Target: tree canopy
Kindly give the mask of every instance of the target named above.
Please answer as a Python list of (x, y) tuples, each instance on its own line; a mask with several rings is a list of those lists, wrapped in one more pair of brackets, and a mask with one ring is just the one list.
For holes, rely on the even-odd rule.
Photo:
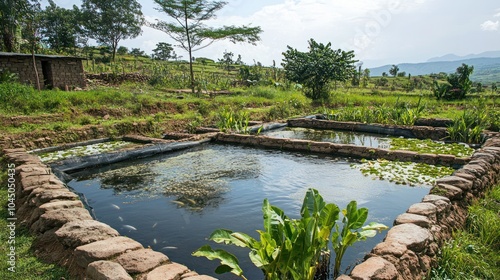
[(282, 54), (285, 57), (282, 63), (285, 73), (286, 78), (291, 81), (302, 84), (305, 88), (305, 93), (307, 97), (316, 100), (327, 99), (329, 96), (329, 88), (328, 86), (331, 81), (346, 81), (356, 73), (355, 64), (358, 61), (354, 60), (354, 51), (333, 50), (330, 43), (326, 44), (318, 43), (313, 39), (309, 39), (309, 52), (301, 52), (288, 46), (288, 50)]
[(227, 39), (234, 43), (239, 42), (247, 42), (253, 44), (260, 40), (259, 35), (262, 31), (260, 27), (240, 26), (224, 26), (215, 28), (205, 25), (204, 22), (216, 18), (216, 13), (225, 6), (228, 2), (218, 1), (196, 0), (154, 0), (158, 6), (157, 10), (166, 14), (174, 20), (170, 21), (163, 21), (159, 20), (155, 23), (148, 24), (154, 28), (163, 31), (179, 44), (181, 48), (188, 52), (189, 56), (191, 87), (194, 92), (195, 85), (194, 74), (192, 64), (192, 52), (202, 49), (219, 40), (223, 40)]
[(116, 51), (119, 41), (125, 39), (134, 38), (140, 35), (142, 31), (141, 27), (144, 22), (144, 18), (141, 9), (141, 5), (135, 0), (83, 0), (81, 8), (81, 17), (83, 26), (89, 37), (96, 40), (99, 43), (110, 46), (112, 50), (112, 59), (115, 60)]
[(2, 49), (8, 52), (19, 52), (21, 42), (22, 34), (21, 30), (23, 21), (27, 16), (30, 12), (30, 5), (31, 3), (35, 4), (39, 1), (21, 0), (0, 0), (0, 32), (2, 40), (3, 45)]

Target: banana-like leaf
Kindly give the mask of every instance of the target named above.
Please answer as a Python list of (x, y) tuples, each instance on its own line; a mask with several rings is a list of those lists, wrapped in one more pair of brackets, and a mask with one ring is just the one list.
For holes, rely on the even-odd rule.
[(201, 257), (205, 257), (210, 260), (219, 259), (222, 264), (216, 269), (216, 273), (221, 273), (230, 272), (238, 276), (242, 276), (243, 272), (239, 265), (237, 258), (233, 254), (229, 253), (224, 250), (220, 249), (213, 250), (209, 245), (205, 245), (191, 254), (194, 256)]

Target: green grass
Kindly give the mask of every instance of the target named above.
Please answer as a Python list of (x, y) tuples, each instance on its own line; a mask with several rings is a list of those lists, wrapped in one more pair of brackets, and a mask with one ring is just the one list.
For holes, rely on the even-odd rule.
[(31, 248), (34, 238), (29, 234), (25, 228), (20, 228), (18, 224), (16, 228), (15, 243), (16, 262), (15, 267), (15, 273), (8, 270), (10, 266), (7, 262), (7, 254), (10, 253), (10, 247), (14, 244), (8, 244), (9, 240), (9, 231), (7, 227), (8, 223), (7, 218), (8, 218), (7, 205), (8, 196), (7, 185), (7, 164), (4, 159), (0, 159), (0, 181), (1, 185), (0, 190), (0, 242), (3, 246), (0, 246), (0, 279), (50, 280), (63, 278), (70, 279), (66, 270), (56, 265), (43, 263), (35, 257)]
[(437, 280), (441, 280), (454, 279), (458, 280), (481, 279), (500, 279), (500, 186), (496, 186), (493, 190), (488, 193), (485, 198), (473, 204), (469, 209), (469, 214), (465, 230), (460, 230), (454, 233), (453, 240), (447, 243), (441, 251), (438, 267), (432, 270), (430, 279)]

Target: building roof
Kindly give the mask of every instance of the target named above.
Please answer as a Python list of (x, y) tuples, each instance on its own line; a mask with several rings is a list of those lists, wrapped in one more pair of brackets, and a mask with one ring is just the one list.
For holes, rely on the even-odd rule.
[[(48, 58), (52, 59), (67, 58), (75, 59), (86, 60), (86, 58), (74, 56), (53, 55), (36, 54), (35, 53), (35, 57), (40, 58)], [(22, 53), (4, 52), (0, 52), (0, 57), (10, 56), (13, 57), (30, 57), (33, 55), (29, 54)]]

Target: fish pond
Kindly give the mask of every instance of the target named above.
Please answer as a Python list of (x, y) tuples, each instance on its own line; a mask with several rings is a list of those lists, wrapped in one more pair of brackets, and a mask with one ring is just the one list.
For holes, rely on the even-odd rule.
[(328, 130), (294, 127), (287, 127), (268, 131), (261, 134), (271, 137), (278, 138), (286, 138), (299, 139), (323, 142), (330, 142), (340, 144), (349, 144), (368, 147), (396, 150), (407, 150), (420, 153), (443, 154), (447, 154), (454, 155), (458, 157), (465, 157), (473, 155), (474, 149), (465, 144), (459, 143), (446, 143), (442, 141), (435, 141), (427, 139), (424, 140), (412, 138), (395, 137), (393, 136), (370, 133), (338, 130)]
[[(186, 265), (199, 273), (211, 275), (220, 279), (240, 279), (231, 274), (216, 275), (214, 271), (219, 262), (191, 256), (192, 252), (204, 245), (208, 244), (215, 248), (223, 248), (237, 256), (247, 279), (263, 279), (263, 274), (250, 262), (247, 249), (232, 246), (228, 247), (206, 240), (215, 229), (222, 228), (244, 232), (258, 238), (257, 230), (263, 229), (262, 202), (266, 198), (274, 205), (282, 209), (291, 218), (298, 218), (303, 198), (308, 188), (316, 188), (327, 202), (335, 203), (342, 209), (352, 200), (357, 200), (359, 207), (369, 208), (368, 222), (375, 221), (391, 226), (396, 217), (407, 210), (410, 205), (420, 201), (429, 191), (428, 185), (411, 187), (365, 176), (356, 166), (363, 163), (342, 158), (284, 151), (256, 149), (241, 146), (212, 144), (204, 144), (194, 148), (139, 160), (120, 163), (71, 174), (74, 179), (67, 184), (83, 196), (87, 204), (91, 207), (96, 219), (110, 225), (122, 234), (165, 254), (174, 261)], [(364, 257), (385, 236), (385, 231), (375, 237), (359, 243), (348, 249), (343, 261), (342, 273), (350, 269)]]

